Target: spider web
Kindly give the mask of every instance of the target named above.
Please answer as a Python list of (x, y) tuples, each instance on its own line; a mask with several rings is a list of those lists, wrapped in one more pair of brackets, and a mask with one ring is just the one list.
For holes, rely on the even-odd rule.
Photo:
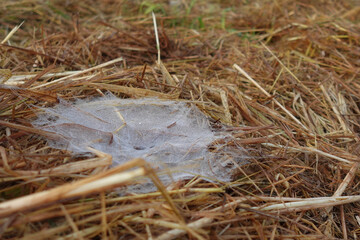
[(63, 149), (77, 153), (88, 152), (88, 146), (112, 155), (113, 159), (113, 165), (121, 164), (133, 158), (143, 158), (151, 164), (153, 168), (166, 171), (172, 177), (166, 176), (160, 178), (165, 182), (192, 177), (197, 175), (212, 181), (230, 181), (237, 167), (247, 162), (246, 152), (241, 146), (229, 147), (226, 142), (232, 137), (227, 133), (217, 130), (213, 130), (207, 117), (195, 106), (186, 102), (162, 100), (152, 98), (136, 99), (121, 99), (111, 95), (88, 100), (78, 100), (74, 103), (61, 100), (59, 104), (52, 108), (43, 108), (42, 112), (33, 123), (35, 127), (61, 135), (63, 140), (54, 141), (49, 139), (48, 144), (54, 148)]

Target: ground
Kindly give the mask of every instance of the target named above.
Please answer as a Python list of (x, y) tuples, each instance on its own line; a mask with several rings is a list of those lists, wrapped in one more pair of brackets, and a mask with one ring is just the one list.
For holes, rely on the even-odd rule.
[[(0, 4), (0, 155), (0, 235), (2, 239), (299, 239), (356, 239), (359, 234), (359, 183), (360, 81), (360, 4), (357, 0), (323, 1), (298, 0), (258, 1), (218, 1), (188, 0), (156, 1), (71, 1), (2, 0)], [(52, 148), (46, 139), (57, 139), (58, 135), (35, 127), (31, 123), (44, 107), (53, 107), (63, 100), (72, 101), (104, 96), (108, 91), (119, 98), (137, 98), (148, 97), (186, 102), (197, 106), (208, 118), (214, 131), (224, 129), (231, 134), (225, 145), (227, 149), (241, 146), (249, 156), (246, 164), (237, 166), (229, 182), (208, 181), (199, 177), (175, 182), (166, 187), (159, 181), (156, 169), (142, 159), (135, 159), (111, 169), (112, 155), (93, 150), (88, 154), (74, 154), (65, 150)], [(140, 178), (153, 180), (158, 192), (138, 194), (133, 193), (119, 194)], [(156, 16), (159, 44), (157, 47), (152, 11)], [(213, 145), (207, 150), (214, 151)]]

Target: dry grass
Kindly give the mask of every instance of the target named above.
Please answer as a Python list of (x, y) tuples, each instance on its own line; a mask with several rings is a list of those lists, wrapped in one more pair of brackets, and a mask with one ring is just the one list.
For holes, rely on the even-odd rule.
[[(24, 1), (0, 1), (0, 69), (0, 134), (1, 144), (0, 235), (2, 239), (185, 239), (335, 239), (356, 239), (360, 232), (359, 147), (360, 119), (360, 8), (356, 1), (309, 1), (305, 0), (255, 1), (174, 1), (180, 5), (173, 7), (166, 1), (74, 1)], [(148, 96), (164, 99), (183, 99), (193, 101), (205, 113), (214, 119), (244, 132), (235, 136), (237, 144), (241, 144), (253, 154), (251, 163), (240, 168), (232, 183), (210, 183), (196, 178), (174, 184), (166, 188), (159, 182), (155, 172), (142, 159), (136, 159), (115, 168), (108, 168), (112, 157), (94, 150), (94, 156), (73, 156), (69, 152), (48, 148), (44, 137), (57, 137), (46, 132), (33, 128), (30, 123), (37, 110), (33, 106), (54, 106), (59, 97), (70, 100), (102, 95), (107, 90), (120, 97), (138, 98)], [(140, 177), (151, 178), (158, 187), (158, 192), (145, 194), (120, 196), (113, 189), (129, 185)], [(157, 14), (163, 66), (156, 64), (157, 52), (150, 10)]]

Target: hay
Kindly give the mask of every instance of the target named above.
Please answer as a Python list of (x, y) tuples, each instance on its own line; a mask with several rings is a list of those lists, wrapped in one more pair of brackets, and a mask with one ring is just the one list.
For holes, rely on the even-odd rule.
[[(41, 2), (32, 0), (20, 1), (1, 1), (0, 88), (0, 156), (1, 197), (0, 210), (0, 234), (2, 239), (96, 238), (109, 239), (262, 239), (270, 238), (311, 239), (327, 238), (355, 239), (359, 233), (359, 139), (360, 119), (359, 48), (360, 44), (359, 9), (356, 1), (253, 1), (249, 2), (187, 1), (124, 1), (120, 3), (108, 1), (66, 1)], [(163, 186), (155, 170), (140, 158), (111, 169), (112, 156), (95, 150), (92, 154), (74, 154), (47, 146), (46, 138), (58, 139), (59, 135), (43, 130), (34, 128), (31, 123), (42, 108), (55, 107), (60, 98), (70, 102), (102, 96), (108, 91), (120, 98), (157, 98), (169, 101), (187, 101), (193, 103), (209, 118), (214, 129), (226, 126), (226, 130), (233, 138), (225, 144), (229, 148), (241, 145), (251, 157), (248, 164), (238, 167), (231, 182), (210, 182), (196, 177)], [(159, 191), (150, 193), (118, 195), (118, 191), (136, 182), (152, 180)], [(151, 14), (153, 10), (157, 16), (161, 63), (158, 59), (158, 51)]]

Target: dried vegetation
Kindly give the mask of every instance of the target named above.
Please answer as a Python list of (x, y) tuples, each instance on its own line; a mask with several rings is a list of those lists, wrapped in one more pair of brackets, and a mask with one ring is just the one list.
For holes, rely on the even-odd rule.
[[(304, 0), (254, 1), (51, 1), (0, 1), (0, 75), (1, 79), (0, 92), (0, 177), (0, 235), (2, 239), (185, 239), (346, 239), (356, 239), (360, 233), (359, 146), (360, 118), (360, 7), (356, 1), (310, 1)], [(164, 99), (181, 99), (193, 101), (202, 111), (215, 120), (237, 130), (236, 141), (249, 150), (253, 156), (251, 163), (240, 168), (234, 181), (229, 183), (210, 183), (197, 178), (176, 183), (166, 188), (159, 182), (155, 171), (141, 159), (135, 159), (121, 166), (110, 168), (111, 156), (95, 151), (93, 156), (73, 156), (69, 152), (48, 148), (44, 137), (57, 137), (32, 127), (30, 123), (38, 110), (33, 106), (53, 106), (61, 98), (71, 100), (103, 95), (107, 90), (122, 98), (157, 97)], [(144, 176), (153, 180), (160, 190), (154, 193), (120, 196), (113, 189), (129, 185), (137, 178)], [(157, 13), (162, 63), (156, 64), (157, 52), (151, 16), (152, 9)]]

